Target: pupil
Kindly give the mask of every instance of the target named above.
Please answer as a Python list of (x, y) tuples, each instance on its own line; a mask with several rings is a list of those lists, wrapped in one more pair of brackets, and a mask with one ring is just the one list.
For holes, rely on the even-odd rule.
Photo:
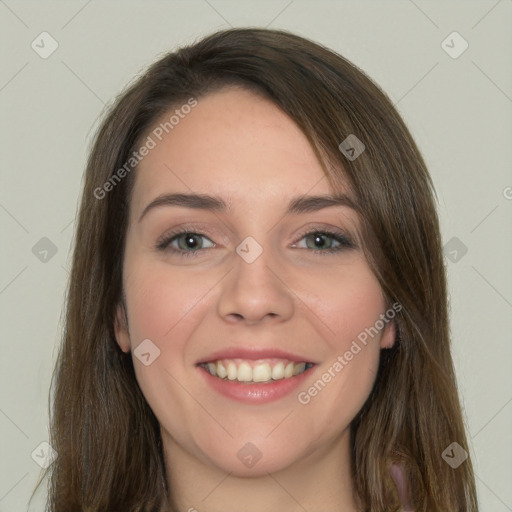
[(188, 233), (187, 235), (186, 233), (186, 243), (189, 248), (195, 248), (195, 247), (197, 244), (197, 240), (195, 240), (195, 235), (193, 234)]
[(316, 235), (315, 238), (315, 243), (316, 245), (321, 247), (325, 241), (325, 239), (323, 235)]

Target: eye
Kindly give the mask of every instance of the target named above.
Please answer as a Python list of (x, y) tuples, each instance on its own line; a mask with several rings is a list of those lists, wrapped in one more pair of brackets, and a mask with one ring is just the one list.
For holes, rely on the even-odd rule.
[[(215, 244), (203, 234), (190, 231), (181, 231), (168, 234), (158, 241), (156, 247), (159, 250), (164, 250), (173, 252), (183, 256), (194, 256), (199, 250), (210, 248), (215, 246)], [(207, 240), (211, 245), (206, 245), (202, 240)]]
[(340, 251), (349, 248), (355, 248), (355, 244), (342, 232), (326, 230), (312, 230), (303, 234), (300, 241), (304, 240), (306, 242), (305, 247), (301, 247), (295, 243), (292, 247), (296, 247), (310, 249), (315, 252), (323, 254), (328, 253), (328, 254)]
[[(356, 244), (342, 231), (334, 231), (322, 229), (314, 229), (300, 235), (299, 242), (292, 245), (293, 248), (308, 249), (315, 253), (324, 255), (329, 254), (336, 253), (344, 249), (355, 248)], [(212, 248), (216, 246), (209, 238), (202, 234), (188, 229), (185, 229), (164, 235), (156, 244), (156, 248), (161, 251), (168, 251), (184, 257), (193, 257), (201, 254), (202, 250)], [(305, 246), (298, 245), (301, 241), (305, 241)]]

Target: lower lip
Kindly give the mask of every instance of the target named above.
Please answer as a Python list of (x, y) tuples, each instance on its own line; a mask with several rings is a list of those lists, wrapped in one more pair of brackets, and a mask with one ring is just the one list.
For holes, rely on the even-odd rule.
[(228, 380), (221, 379), (210, 374), (205, 368), (198, 366), (199, 370), (208, 384), (217, 392), (227, 397), (244, 403), (253, 404), (263, 404), (275, 401), (288, 395), (298, 388), (302, 382), (310, 376), (315, 367), (314, 366), (300, 374), (293, 377), (265, 383), (256, 383), (250, 384), (242, 383), (236, 380)]

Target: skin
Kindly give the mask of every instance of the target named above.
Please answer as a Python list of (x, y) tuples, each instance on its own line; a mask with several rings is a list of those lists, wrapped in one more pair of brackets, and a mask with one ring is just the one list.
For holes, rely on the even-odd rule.
[[(168, 478), (176, 510), (219, 511), (358, 511), (350, 474), (349, 425), (364, 404), (374, 384), (381, 349), (393, 346), (396, 325), (391, 321), (306, 405), (299, 403), (296, 393), (305, 391), (349, 349), (353, 340), (389, 308), (361, 249), (359, 214), (348, 206), (337, 206), (298, 215), (285, 215), (285, 205), (298, 195), (326, 195), (333, 192), (307, 139), (293, 121), (268, 100), (245, 90), (232, 87), (201, 97), (197, 105), (139, 164), (131, 201), (125, 253), (123, 285), (125, 290), (127, 321), (120, 306), (116, 323), (116, 338), (123, 352), (132, 351), (146, 338), (160, 349), (160, 355), (147, 367), (136, 357), (132, 358), (140, 387), (161, 425)], [(234, 346), (277, 348), (304, 356), (317, 364), (301, 387), (283, 398), (263, 405), (244, 404), (222, 396), (207, 385), (195, 363), (216, 351)], [(143, 210), (158, 195), (179, 192), (218, 195), (231, 205), (232, 211), (217, 212), (172, 206), (154, 207), (138, 222)], [(200, 233), (203, 246), (193, 258), (155, 249), (159, 237), (186, 223), (188, 231)], [(308, 230), (342, 229), (358, 246), (323, 255), (324, 248), (315, 249), (314, 236), (300, 237)], [(234, 250), (249, 235), (263, 247), (263, 253), (249, 265)], [(242, 464), (236, 454), (248, 442), (254, 444), (263, 456), (251, 469)], [(173, 242), (172, 248), (187, 247), (183, 237)], [(338, 243), (327, 237), (326, 247)]]

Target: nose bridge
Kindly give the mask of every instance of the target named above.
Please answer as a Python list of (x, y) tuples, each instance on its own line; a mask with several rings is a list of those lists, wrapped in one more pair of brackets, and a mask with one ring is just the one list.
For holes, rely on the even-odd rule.
[(248, 321), (255, 322), (263, 319), (267, 316), (285, 319), (292, 315), (294, 306), (293, 295), (284, 283), (284, 279), (279, 277), (279, 259), (268, 243), (260, 244), (255, 237), (248, 236), (237, 246), (233, 260), (233, 270), (223, 288), (219, 302), (219, 314), (224, 317), (232, 316), (241, 317)]

